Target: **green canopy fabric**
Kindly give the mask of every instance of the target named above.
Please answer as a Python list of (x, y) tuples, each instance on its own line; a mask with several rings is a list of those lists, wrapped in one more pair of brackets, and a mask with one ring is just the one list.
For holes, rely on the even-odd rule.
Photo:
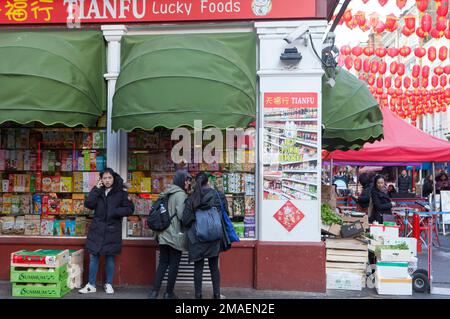
[(157, 36), (125, 36), (122, 40), (122, 51), (121, 72), (118, 79), (113, 100), (112, 123), (113, 130), (130, 131), (137, 128), (150, 129), (160, 126), (173, 129), (182, 126), (194, 127), (194, 120), (202, 120), (203, 127), (213, 126), (218, 128), (245, 127), (256, 118), (256, 35), (252, 33), (232, 33), (230, 34), (208, 34)]
[(103, 77), (106, 67), (106, 54), (105, 43), (101, 32), (93, 31), (81, 32), (10, 32), (0, 34), (0, 123), (7, 121), (12, 121), (23, 124), (35, 121), (48, 125), (61, 124), (71, 127), (81, 125), (88, 127), (95, 126), (97, 119), (106, 109), (106, 85)]
[(342, 68), (336, 69), (336, 82), (334, 88), (327, 84), (327, 76), (325, 74), (322, 80), (322, 121), (324, 128), (322, 139), (322, 148), (329, 151), (338, 150), (358, 150), (367, 142), (372, 143), (383, 138), (383, 117), (378, 103), (368, 89), (365, 83), (354, 76)]

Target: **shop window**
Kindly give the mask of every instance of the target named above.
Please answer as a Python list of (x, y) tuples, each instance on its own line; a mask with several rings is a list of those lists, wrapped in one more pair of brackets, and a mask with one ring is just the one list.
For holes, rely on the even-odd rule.
[(104, 126), (95, 128), (71, 128), (56, 126), (44, 126), (38, 123), (21, 125), (10, 122), (0, 125), (0, 178), (1, 182), (0, 195), (0, 235), (49, 236), (74, 237), (85, 237), (94, 212), (84, 208), (84, 200), (89, 192), (98, 180), (99, 174), (106, 166), (106, 132)]
[[(191, 161), (182, 162), (178, 164), (174, 163), (171, 156), (172, 148), (178, 141), (171, 141), (172, 130), (164, 129), (156, 129), (152, 131), (136, 130), (128, 133), (128, 176), (129, 192), (136, 207), (134, 215), (127, 218), (127, 238), (153, 237), (155, 235), (148, 228), (146, 221), (152, 203), (156, 201), (159, 195), (172, 181), (176, 171), (180, 169), (187, 170), (193, 177), (200, 172), (207, 172), (210, 176), (209, 185), (225, 193), (230, 217), (237, 232), (242, 239), (256, 239), (255, 232), (255, 166), (254, 135), (249, 135), (243, 140), (235, 141), (231, 143), (226, 143), (219, 151), (223, 154), (223, 162), (215, 162), (208, 164), (203, 161), (199, 163), (192, 163), (195, 151), (203, 151), (210, 141), (204, 141), (202, 145), (194, 145), (194, 140), (192, 136), (191, 155)], [(231, 163), (225, 159), (235, 159)], [(225, 138), (226, 132), (221, 132)]]

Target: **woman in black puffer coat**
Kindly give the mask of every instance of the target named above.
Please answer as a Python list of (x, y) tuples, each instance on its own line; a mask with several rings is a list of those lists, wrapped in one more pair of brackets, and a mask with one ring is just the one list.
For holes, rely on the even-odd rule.
[(369, 223), (376, 221), (380, 224), (383, 224), (384, 219), (382, 214), (387, 214), (392, 215), (392, 204), (391, 199), (388, 194), (385, 183), (384, 177), (380, 175), (377, 175), (374, 180), (374, 183), (372, 188), (372, 192), (373, 210), (371, 216), (369, 216)]
[(204, 259), (207, 257), (212, 279), (214, 298), (221, 299), (220, 290), (219, 254), (221, 251), (221, 240), (210, 242), (200, 242), (196, 236), (195, 223), (195, 212), (198, 210), (209, 210), (214, 206), (221, 215), (221, 201), (228, 214), (227, 202), (224, 194), (208, 186), (208, 176), (204, 173), (199, 173), (195, 180), (196, 183), (193, 194), (186, 200), (183, 214), (182, 223), (188, 229), (187, 234), (187, 246), (189, 254), (189, 260), (194, 262), (194, 273), (195, 295), (197, 299), (202, 299), (202, 282)]
[(89, 283), (82, 289), (78, 291), (81, 293), (89, 293), (96, 292), (95, 284), (99, 261), (100, 256), (104, 255), (106, 259), (106, 280), (105, 289), (108, 294), (114, 294), (112, 284), (115, 264), (114, 259), (115, 255), (120, 254), (122, 242), (122, 218), (131, 215), (134, 211), (134, 206), (130, 199), (124, 186), (123, 179), (111, 169), (107, 167), (100, 175), (100, 179), (97, 185), (92, 189), (84, 203), (86, 208), (94, 210), (94, 217), (89, 229), (86, 242), (86, 249), (90, 254), (89, 277)]

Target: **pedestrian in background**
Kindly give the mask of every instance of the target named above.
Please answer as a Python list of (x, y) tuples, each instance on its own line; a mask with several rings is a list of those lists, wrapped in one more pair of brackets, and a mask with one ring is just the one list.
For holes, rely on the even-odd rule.
[(409, 193), (412, 188), (412, 184), (411, 179), (407, 174), (407, 170), (403, 169), (400, 176), (398, 178), (397, 185), (399, 194), (405, 193)]
[(371, 216), (369, 216), (369, 223), (376, 221), (380, 224), (383, 224), (384, 219), (384, 215), (392, 215), (392, 207), (393, 205), (389, 196), (387, 190), (384, 178), (382, 175), (375, 176), (372, 190), (372, 194), (373, 210)]
[(86, 242), (86, 249), (90, 253), (89, 276), (88, 284), (78, 292), (83, 294), (96, 292), (96, 280), (99, 264), (99, 260), (100, 256), (105, 256), (106, 260), (106, 281), (104, 288), (107, 294), (113, 294), (114, 290), (112, 286), (115, 266), (115, 255), (120, 254), (122, 243), (122, 218), (131, 215), (134, 211), (134, 205), (131, 201), (123, 182), (122, 178), (110, 168), (106, 168), (100, 175), (100, 179), (95, 187), (92, 189), (84, 203), (85, 207), (94, 211), (94, 217), (89, 229)]

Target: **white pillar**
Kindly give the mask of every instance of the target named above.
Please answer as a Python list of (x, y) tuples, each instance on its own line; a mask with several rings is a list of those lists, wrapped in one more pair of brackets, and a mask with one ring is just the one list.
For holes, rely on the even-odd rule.
[[(290, 202), (304, 214), (304, 218), (290, 231), (283, 227), (274, 216), (288, 201), (287, 199), (277, 200), (262, 200), (259, 206), (259, 240), (267, 242), (305, 242), (318, 243), (321, 239), (320, 207), (321, 191), (321, 126), (322, 80), (323, 71), (320, 62), (314, 53), (308, 34), (304, 39), (299, 39), (293, 42), (302, 56), (300, 63), (295, 67), (289, 67), (280, 60), (280, 56), (288, 45), (283, 39), (299, 27), (303, 26), (309, 28), (316, 50), (320, 56), (322, 49), (322, 42), (327, 24), (326, 21), (293, 21), (259, 22), (255, 23), (259, 40), (259, 67), (258, 74), (260, 81), (260, 91), (259, 110), (261, 127), (259, 133), (259, 151), (258, 159), (260, 176), (263, 176), (264, 128), (264, 94), (269, 93), (317, 93), (317, 101), (317, 177), (313, 182), (317, 187), (317, 197), (313, 200), (290, 200)], [(259, 198), (263, 198), (264, 191), (262, 178), (259, 184)]]
[[(105, 25), (101, 27), (103, 34), (107, 42), (107, 72), (104, 76), (107, 81), (107, 165), (117, 171), (126, 180), (126, 172), (123, 171), (123, 159), (125, 156), (125, 167), (126, 165), (126, 146), (125, 149), (125, 155), (122, 146), (123, 142), (121, 138), (125, 133), (116, 133), (112, 131), (112, 122), (111, 120), (113, 104), (113, 96), (115, 91), (115, 87), (120, 71), (121, 48), (120, 43), (122, 36), (126, 34), (127, 30), (126, 26), (122, 25)], [(126, 133), (125, 135), (125, 143), (126, 141)]]

